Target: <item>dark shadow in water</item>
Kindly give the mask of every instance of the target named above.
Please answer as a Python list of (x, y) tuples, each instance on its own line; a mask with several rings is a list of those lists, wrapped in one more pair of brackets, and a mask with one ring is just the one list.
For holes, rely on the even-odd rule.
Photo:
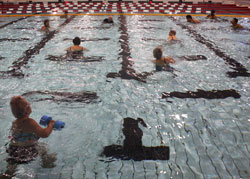
[(241, 96), (238, 92), (233, 89), (225, 90), (218, 90), (206, 91), (198, 89), (197, 88), (197, 92), (192, 91), (182, 92), (176, 92), (176, 91), (168, 93), (167, 92), (163, 92), (162, 94), (162, 98), (173, 98), (173, 97), (185, 99), (188, 98), (197, 98), (214, 99), (222, 99), (230, 97), (236, 98), (240, 98)]
[(95, 27), (73, 27), (73, 29), (82, 29), (80, 30), (89, 29), (97, 29), (102, 30), (109, 29), (112, 27), (110, 26), (104, 26), (106, 27), (102, 26), (99, 26)]
[[(89, 38), (91, 39), (84, 38), (80, 38), (81, 40), (81, 42), (90, 41), (107, 41), (111, 39), (109, 38)], [(72, 38), (65, 38), (64, 41), (72, 41)]]
[(142, 19), (137, 21), (146, 22), (165, 22), (165, 20), (151, 19)]
[(163, 28), (155, 27), (138, 27), (137, 29), (151, 30), (153, 29), (154, 30), (163, 30)]
[(7, 41), (15, 42), (18, 41), (26, 41), (31, 40), (29, 38), (25, 38), (15, 39), (2, 38), (1, 37), (0, 42)]
[(142, 38), (143, 41), (150, 41), (163, 42), (167, 42), (167, 40), (166, 39), (162, 39), (148, 38)]
[(144, 119), (138, 118), (137, 120), (127, 117), (129, 118), (124, 118), (123, 127), (122, 131), (125, 137), (122, 147), (121, 145), (114, 145), (106, 146), (101, 154), (101, 156), (110, 157), (123, 160), (131, 160), (131, 159), (136, 161), (149, 160), (169, 160), (170, 150), (168, 146), (164, 146), (148, 147), (142, 145), (142, 141), (143, 131), (138, 127), (139, 122), (142, 126), (147, 127), (147, 126), (143, 120)]
[(6, 59), (5, 58), (5, 57), (0, 56), (0, 60)]
[(129, 44), (129, 38), (128, 31), (127, 27), (126, 16), (122, 15), (118, 17), (119, 22), (120, 20), (120, 25), (119, 30), (121, 33), (121, 35), (119, 41), (121, 45), (121, 51), (119, 54), (122, 58), (122, 68), (118, 73), (114, 72), (108, 73), (106, 77), (109, 78), (115, 78), (119, 77), (123, 79), (131, 80), (131, 79), (146, 83), (146, 79), (148, 76), (154, 74), (151, 72), (145, 72), (138, 74), (136, 72), (132, 67), (134, 62), (131, 59), (131, 54)]
[(15, 23), (23, 20), (29, 18), (28, 15), (27, 17), (23, 17), (16, 20), (10, 22), (1, 26), (0, 25), (0, 29), (4, 28)]
[(75, 55), (70, 55), (66, 54), (66, 55), (57, 56), (49, 55), (48, 56), (45, 60), (54, 61), (70, 61), (81, 62), (85, 63), (92, 62), (99, 62), (105, 60), (104, 57), (100, 56), (83, 56), (83, 54), (79, 55), (81, 54)]
[(196, 41), (197, 41), (205, 45), (211, 50), (219, 57), (223, 59), (226, 63), (227, 64), (231, 66), (229, 67), (235, 71), (231, 72), (227, 72), (228, 77), (233, 78), (235, 78), (239, 76), (248, 77), (250, 77), (250, 73), (248, 71), (242, 64), (238, 62), (234, 59), (229, 56), (218, 48), (214, 43), (207, 39), (206, 39), (203, 37), (197, 32), (189, 26), (186, 25), (179, 22), (173, 17), (168, 17), (172, 20), (183, 29), (188, 31), (188, 33), (192, 35)]
[(177, 57), (178, 59), (186, 61), (196, 61), (203, 60), (207, 60), (207, 57), (203, 55), (188, 55), (190, 56), (185, 56)]
[(13, 28), (11, 29), (22, 30), (36, 30), (36, 28), (32, 27), (15, 27), (17, 28)]
[(46, 43), (52, 39), (59, 31), (60, 33), (60, 29), (69, 23), (73, 18), (74, 20), (75, 16), (71, 16), (71, 17), (64, 21), (65, 22), (61, 24), (58, 29), (47, 33), (45, 35), (40, 42), (37, 43), (34, 47), (30, 47), (29, 49), (24, 52), (23, 56), (14, 61), (8, 71), (0, 71), (0, 74), (2, 74), (2, 77), (7, 77), (11, 76), (15, 77), (22, 78), (24, 77), (24, 73), (22, 72), (21, 67), (27, 64), (28, 64), (29, 60), (35, 55), (39, 54), (40, 50), (44, 47)]
[(37, 101), (35, 102), (42, 101), (46, 101), (63, 102), (67, 102), (71, 103), (72, 102), (89, 103), (93, 103), (97, 102), (98, 97), (96, 93), (94, 92), (85, 91), (77, 92), (67, 92), (49, 91), (31, 91), (23, 94), (22, 95), (22, 96), (31, 98), (32, 101)]

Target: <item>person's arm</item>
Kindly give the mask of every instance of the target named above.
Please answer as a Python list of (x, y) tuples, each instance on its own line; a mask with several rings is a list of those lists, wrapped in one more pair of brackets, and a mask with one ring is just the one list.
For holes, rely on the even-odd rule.
[(168, 39), (168, 41), (172, 40), (172, 36), (169, 36)]
[(65, 49), (68, 53), (69, 52), (71, 51), (71, 47), (67, 47), (69, 48)]
[(174, 40), (179, 40), (175, 37), (177, 36), (172, 36), (173, 41)]
[(195, 19), (194, 21), (195, 23), (199, 23), (201, 22), (197, 19)]
[(87, 51), (88, 49), (84, 47), (82, 47), (83, 52), (84, 51)]
[(174, 58), (168, 57), (166, 57), (165, 60), (165, 62), (170, 63), (174, 63), (176, 62), (172, 59)]
[(30, 120), (30, 127), (33, 133), (34, 133), (38, 136), (42, 138), (47, 138), (51, 133), (52, 132), (55, 121), (54, 120), (50, 120), (48, 126), (46, 128), (42, 128), (35, 120), (31, 119)]

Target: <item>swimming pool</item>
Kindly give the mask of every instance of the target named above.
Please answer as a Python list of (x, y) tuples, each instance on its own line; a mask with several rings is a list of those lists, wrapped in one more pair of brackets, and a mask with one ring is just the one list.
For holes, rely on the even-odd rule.
[[(114, 16), (115, 25), (101, 25), (104, 16), (77, 16), (67, 21), (58, 17), (49, 17), (52, 26), (55, 31), (47, 36), (36, 30), (40, 28), (45, 17), (27, 17), (0, 29), (2, 36), (0, 55), (4, 58), (0, 61), (1, 78), (0, 99), (1, 128), (0, 133), (1, 150), (0, 155), (0, 173), (4, 172), (7, 167), (5, 145), (8, 141), (9, 130), (13, 119), (9, 106), (10, 98), (14, 95), (24, 94), (31, 103), (32, 111), (31, 117), (38, 121), (43, 114), (51, 116), (55, 119), (66, 122), (66, 127), (61, 131), (54, 131), (50, 137), (41, 141), (47, 144), (49, 152), (58, 154), (54, 169), (41, 167), (39, 157), (30, 163), (19, 165), (16, 172), (16, 178), (199, 178), (249, 178), (250, 159), (249, 154), (250, 121), (249, 99), (250, 95), (249, 76), (249, 46), (243, 43), (249, 39), (249, 30), (233, 31), (230, 27), (230, 18), (221, 18), (220, 22), (210, 22), (199, 16), (204, 22), (199, 25), (191, 25), (186, 23), (184, 17), (138, 16)], [(100, 155), (105, 147), (113, 144), (122, 145), (124, 138), (122, 130), (123, 118), (143, 118), (148, 127), (139, 126), (143, 132), (142, 142), (144, 146), (170, 146), (170, 160), (144, 160), (140, 161), (112, 159)], [(48, 55), (59, 56), (65, 54), (65, 49), (71, 45), (71, 39), (76, 36), (86, 40), (81, 45), (89, 49), (84, 56), (94, 57), (101, 57), (101, 61), (88, 62), (76, 61), (52, 61), (48, 60)], [(162, 44), (164, 54), (175, 58), (177, 63), (171, 66), (176, 70), (172, 72), (158, 72), (146, 77), (143, 72), (151, 72), (155, 69), (151, 61), (153, 48)], [(181, 42), (165, 44), (170, 28), (175, 29)], [(181, 56), (204, 55), (208, 60), (190, 61), (182, 60)], [(1, 18), (1, 25), (18, 19), (20, 18)], [(239, 21), (250, 30), (249, 19), (243, 19)]]

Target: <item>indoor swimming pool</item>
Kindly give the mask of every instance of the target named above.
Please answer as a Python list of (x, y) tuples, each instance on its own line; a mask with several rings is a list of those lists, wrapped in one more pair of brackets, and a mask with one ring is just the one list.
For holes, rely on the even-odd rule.
[[(250, 86), (249, 82), (250, 56), (249, 36), (250, 18), (239, 18), (239, 22), (244, 26), (246, 30), (232, 30), (231, 25), (232, 17), (218, 17), (217, 21), (209, 20), (204, 17), (195, 17), (203, 22), (199, 24), (188, 24), (184, 16), (167, 16), (117, 15), (113, 16), (115, 24), (101, 24), (105, 16), (86, 16), (73, 16), (66, 20), (57, 16), (16, 17), (0, 18), (1, 47), (0, 52), (0, 114), (1, 118), (0, 133), (0, 173), (4, 173), (7, 169), (8, 164), (6, 160), (9, 156), (5, 149), (8, 145), (10, 128), (14, 119), (9, 106), (10, 98), (15, 95), (22, 95), (31, 103), (32, 111), (31, 117), (38, 122), (42, 115), (52, 116), (56, 120), (60, 120), (66, 123), (65, 128), (60, 131), (53, 131), (48, 138), (39, 140), (56, 159), (50, 167), (44, 167), (39, 156), (27, 164), (18, 165), (14, 174), (15, 178), (57, 179), (104, 178), (140, 179), (145, 178), (151, 179), (182, 178), (194, 179), (207, 178), (211, 179), (222, 178), (250, 178), (250, 102)], [(147, 125), (137, 124), (143, 133), (141, 140), (144, 147), (168, 146), (170, 150), (169, 160), (158, 158), (154, 160), (105, 156), (103, 152), (106, 146), (117, 145), (122, 146), (125, 139), (124, 124), (127, 118), (137, 119), (141, 118)], [(162, 46), (164, 55), (172, 57), (176, 60), (176, 64), (171, 64), (172, 70), (166, 71), (154, 72), (153, 51), (156, 46)], [(72, 45), (72, 39), (77, 36), (82, 40), (81, 45), (89, 50), (83, 53), (88, 58), (73, 60), (65, 57), (65, 49)], [(50, 19), (51, 33), (46, 33), (39, 31), (46, 18)], [(178, 42), (167, 42), (168, 33), (172, 29), (176, 30)]]

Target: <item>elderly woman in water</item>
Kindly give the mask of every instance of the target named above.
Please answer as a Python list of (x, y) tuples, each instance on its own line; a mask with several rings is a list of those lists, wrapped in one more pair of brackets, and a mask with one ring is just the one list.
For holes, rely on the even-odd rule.
[(7, 150), (8, 151), (10, 158), (8, 158), (16, 163), (25, 163), (30, 161), (34, 159), (39, 153), (43, 155), (47, 152), (45, 151), (41, 151), (41, 146), (38, 146), (38, 142), (39, 138), (47, 138), (51, 134), (55, 121), (53, 120), (49, 121), (47, 128), (43, 128), (33, 119), (29, 117), (32, 111), (30, 104), (26, 99), (21, 96), (15, 96), (11, 98), (10, 104), (12, 113), (16, 119), (13, 121), (11, 129), (11, 135), (8, 137), (11, 139), (9, 147)]

